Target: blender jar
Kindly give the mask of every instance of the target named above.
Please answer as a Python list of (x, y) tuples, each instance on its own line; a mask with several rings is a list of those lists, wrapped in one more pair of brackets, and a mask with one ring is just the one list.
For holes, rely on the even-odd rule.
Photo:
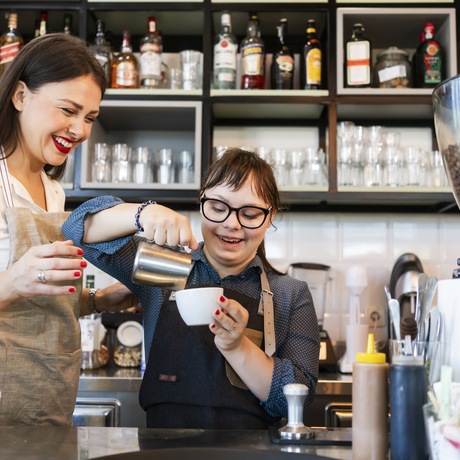
[(289, 266), (289, 273), (292, 277), (307, 283), (312, 296), (320, 330), (323, 330), (323, 325), (326, 303), (326, 290), (329, 279), (329, 274), (330, 266), (313, 263), (296, 263)]

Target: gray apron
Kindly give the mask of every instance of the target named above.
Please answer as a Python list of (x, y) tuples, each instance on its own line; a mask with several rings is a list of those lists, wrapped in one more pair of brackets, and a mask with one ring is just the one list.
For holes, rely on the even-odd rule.
[[(40, 296), (32, 298), (22, 298), (13, 302), (0, 312), (0, 425), (72, 425), (72, 416), (77, 396), (81, 359), (81, 334), (78, 320), (79, 316), (82, 282), (81, 278), (77, 280), (52, 283), (58, 285), (73, 285), (76, 292), (67, 296)], [(60, 227), (70, 214), (64, 212), (40, 214), (34, 214), (30, 209), (14, 207), (6, 166), (6, 160), (2, 160), (0, 148), (0, 177), (7, 206), (6, 215), (10, 239), (10, 250), (8, 268), (24, 255), (31, 247), (65, 240)]]

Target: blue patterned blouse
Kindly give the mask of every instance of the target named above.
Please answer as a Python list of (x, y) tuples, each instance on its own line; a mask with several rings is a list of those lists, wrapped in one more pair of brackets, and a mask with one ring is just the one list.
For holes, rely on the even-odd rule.
[[(306, 283), (292, 278), (286, 275), (279, 275), (266, 271), (270, 287), (273, 293), (276, 346), (274, 356), (274, 368), (269, 396), (261, 404), (270, 415), (287, 417), (287, 403), (283, 393), (283, 386), (292, 383), (304, 383), (310, 388), (305, 407), (311, 403), (314, 398), (318, 374), (319, 346), (319, 335), (317, 319), (311, 295)], [(142, 305), (145, 331), (146, 361), (150, 352), (150, 347), (161, 306), (165, 296), (165, 290), (136, 284), (130, 280), (137, 246), (142, 239), (131, 235), (108, 242), (93, 244), (83, 244), (85, 219), (90, 215), (124, 202), (118, 198), (106, 195), (89, 200), (76, 209), (63, 225), (62, 230), (66, 238), (73, 240), (75, 245), (85, 250), (84, 258), (121, 282), (130, 289)], [(191, 252), (195, 263), (188, 280), (188, 284), (203, 284), (220, 286), (237, 291), (248, 296), (259, 299), (261, 294), (260, 276), (262, 264), (258, 254), (244, 271), (237, 275), (231, 275), (223, 278), (209, 265), (203, 250), (203, 241), (199, 250)]]

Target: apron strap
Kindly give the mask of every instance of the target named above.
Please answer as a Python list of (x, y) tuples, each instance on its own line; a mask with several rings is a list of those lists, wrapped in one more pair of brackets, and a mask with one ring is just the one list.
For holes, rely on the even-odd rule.
[(11, 190), (11, 186), (9, 181), (9, 177), (7, 163), (4, 152), (3, 147), (0, 146), (0, 180), (7, 207), (10, 208), (14, 207), (14, 204)]
[(273, 294), (270, 290), (267, 276), (262, 266), (262, 271), (260, 276), (261, 280), (262, 290), (259, 306), (258, 314), (264, 316), (264, 328), (265, 350), (267, 356), (271, 357), (275, 351), (276, 347), (274, 324), (274, 315)]

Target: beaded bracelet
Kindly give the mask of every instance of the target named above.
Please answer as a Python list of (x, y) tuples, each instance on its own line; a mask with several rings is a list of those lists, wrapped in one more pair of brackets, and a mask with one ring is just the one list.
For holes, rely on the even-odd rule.
[(157, 204), (156, 201), (148, 200), (140, 205), (136, 214), (135, 215), (135, 224), (139, 231), (142, 232), (145, 230), (140, 226), (139, 219), (141, 211), (147, 206), (151, 204)]

